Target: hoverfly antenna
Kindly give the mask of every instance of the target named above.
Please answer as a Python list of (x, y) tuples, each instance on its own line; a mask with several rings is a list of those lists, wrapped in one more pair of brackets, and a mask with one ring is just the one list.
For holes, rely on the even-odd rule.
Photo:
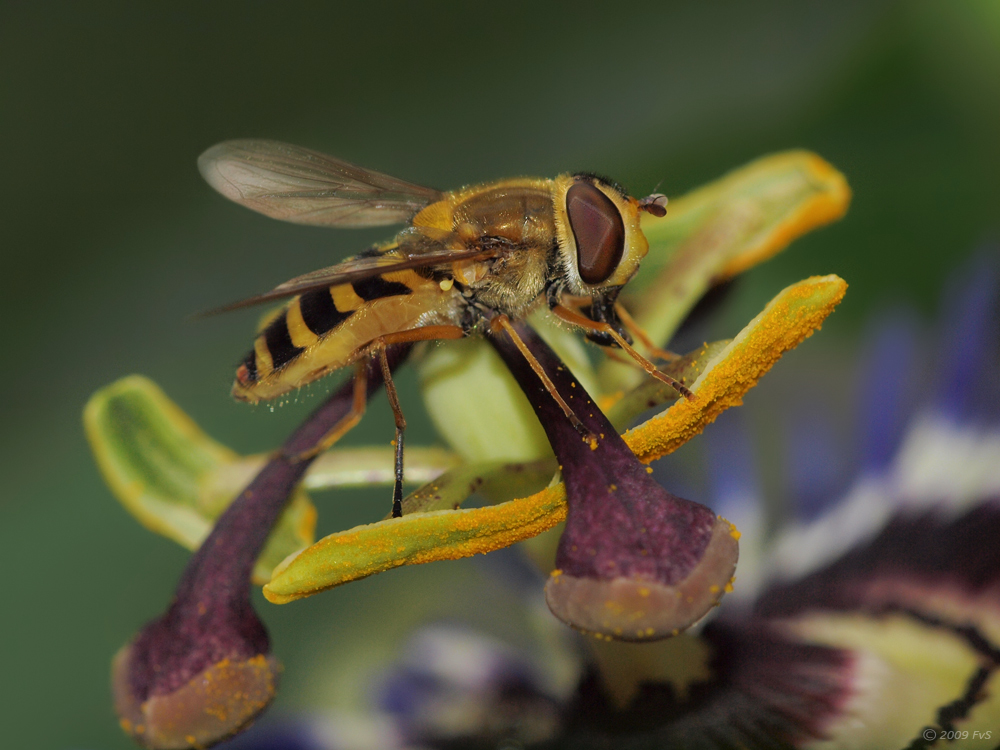
[(665, 194), (654, 193), (639, 200), (638, 205), (639, 209), (657, 217), (662, 217), (666, 215), (668, 199)]

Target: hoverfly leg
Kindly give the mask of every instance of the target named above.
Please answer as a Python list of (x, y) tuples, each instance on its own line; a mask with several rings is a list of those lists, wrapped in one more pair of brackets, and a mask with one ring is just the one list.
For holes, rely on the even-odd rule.
[(393, 412), (396, 430), (395, 435), (394, 488), (391, 514), (394, 519), (402, 516), (402, 510), (404, 467), (404, 434), (406, 422), (402, 412), (386, 355), (386, 347), (391, 344), (416, 342), (420, 341), (463, 338), (466, 334), (463, 328), (453, 325), (433, 325), (393, 333), (379, 337), (371, 342), (369, 351), (379, 358), (387, 397)]
[(588, 442), (596, 441), (596, 437), (585, 426), (572, 409), (562, 397), (541, 365), (517, 333), (506, 314), (500, 314), (491, 319), (490, 326), (494, 332), (505, 331), (527, 361), (546, 389), (563, 411), (579, 434)]
[(562, 305), (556, 305), (550, 309), (557, 317), (566, 322), (586, 330), (597, 331), (610, 335), (621, 348), (650, 375), (671, 387), (688, 400), (694, 400), (694, 395), (686, 386), (675, 379), (658, 370), (655, 365), (638, 352), (608, 323), (596, 322)]
[(292, 462), (298, 462), (310, 459), (316, 456), (330, 448), (359, 423), (365, 412), (367, 403), (367, 361), (358, 361), (356, 365), (352, 405), (350, 411), (310, 449), (297, 454), (291, 457)]
[(620, 302), (615, 302), (614, 309), (625, 328), (642, 343), (652, 356), (669, 362), (680, 358), (680, 355), (656, 346), (645, 331), (632, 317)]
[(380, 362), (387, 397), (393, 412), (395, 424), (395, 459), (394, 466), (395, 472), (391, 515), (394, 519), (402, 516), (402, 494), (404, 470), (403, 458), (404, 454), (404, 435), (406, 422), (399, 403), (398, 396), (392, 377), (386, 354), (386, 345), (380, 342), (377, 346), (377, 356)]

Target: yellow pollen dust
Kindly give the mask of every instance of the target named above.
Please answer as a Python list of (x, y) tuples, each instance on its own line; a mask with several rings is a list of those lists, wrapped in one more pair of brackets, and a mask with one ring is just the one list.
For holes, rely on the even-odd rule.
[(721, 516), (719, 516), (719, 519), (729, 525), (730, 531), (729, 530), (730, 535), (733, 539), (738, 541), (742, 535), (740, 531), (736, 527), (733, 523)]

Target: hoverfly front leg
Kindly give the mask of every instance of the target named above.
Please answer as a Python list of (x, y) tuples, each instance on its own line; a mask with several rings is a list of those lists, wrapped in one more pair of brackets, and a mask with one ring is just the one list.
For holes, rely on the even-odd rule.
[(645, 331), (632, 317), (621, 303), (617, 301), (614, 304), (614, 311), (623, 324), (634, 337), (641, 341), (644, 346), (652, 356), (669, 362), (674, 360), (680, 358), (680, 355), (656, 346)]
[[(616, 293), (600, 301), (593, 297), (581, 296), (569, 296), (557, 293), (549, 298), (550, 308), (561, 304), (575, 310), (593, 322), (610, 324), (630, 345), (633, 341), (630, 336), (640, 341), (652, 357), (669, 362), (678, 359), (680, 355), (661, 348), (654, 343), (646, 332), (632, 317), (627, 310), (617, 299)], [(616, 345), (615, 338), (602, 330), (588, 330), (587, 338), (605, 348)], [(608, 352), (609, 356), (619, 361), (625, 361), (615, 357), (613, 353)]]
[(525, 358), (546, 389), (560, 407), (573, 426), (586, 442), (594, 443), (597, 437), (587, 429), (572, 409), (562, 397), (541, 365), (520, 337), (511, 323), (507, 315), (498, 314), (490, 322), (491, 331), (498, 333), (501, 329), (508, 334), (518, 349)]
[(658, 370), (656, 366), (634, 349), (614, 327), (604, 322), (596, 322), (577, 312), (560, 304), (556, 304), (550, 308), (554, 314), (562, 320), (585, 330), (599, 332), (611, 336), (618, 345), (650, 375), (668, 385), (690, 401), (695, 396), (686, 386), (675, 379)]

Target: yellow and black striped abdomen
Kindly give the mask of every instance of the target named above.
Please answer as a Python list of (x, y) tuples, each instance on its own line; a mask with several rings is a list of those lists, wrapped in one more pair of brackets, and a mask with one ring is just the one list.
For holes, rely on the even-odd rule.
[(272, 399), (352, 363), (363, 353), (365, 347), (380, 336), (426, 325), (451, 321), (450, 311), (456, 300), (456, 291), (449, 285), (442, 285), (411, 270), (403, 270), (371, 277), (363, 280), (308, 292), (294, 298), (257, 336), (253, 348), (238, 369), (232, 392), (237, 399), (253, 402)]

